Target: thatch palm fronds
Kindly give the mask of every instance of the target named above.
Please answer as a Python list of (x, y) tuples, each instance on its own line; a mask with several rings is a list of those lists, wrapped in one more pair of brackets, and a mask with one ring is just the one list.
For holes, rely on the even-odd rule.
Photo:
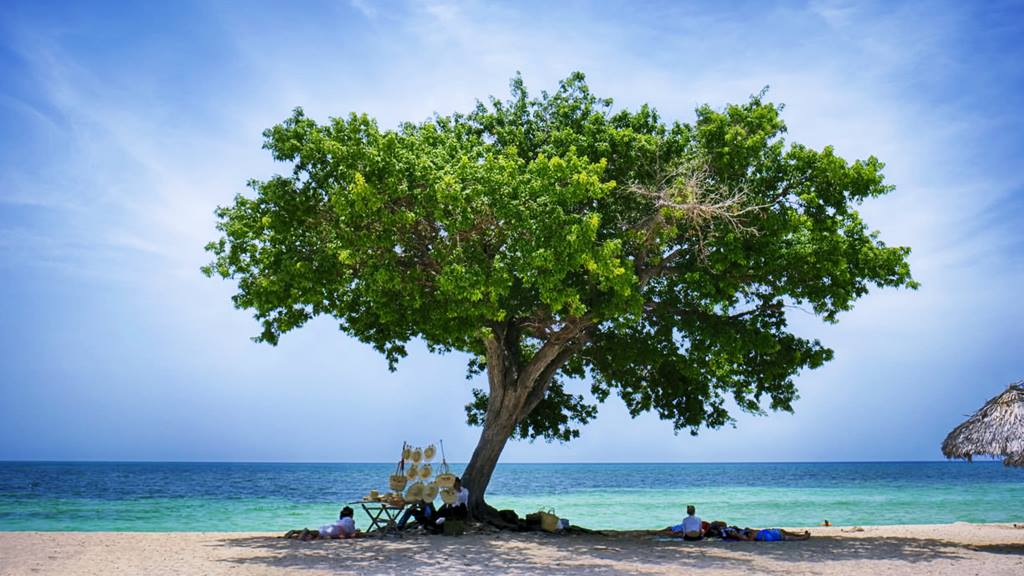
[(986, 455), (1004, 458), (1004, 465), (1024, 467), (1024, 380), (1009, 386), (1006, 391), (988, 401), (984, 406), (947, 436), (942, 445), (942, 452), (948, 458), (958, 458), (970, 460), (976, 455)]

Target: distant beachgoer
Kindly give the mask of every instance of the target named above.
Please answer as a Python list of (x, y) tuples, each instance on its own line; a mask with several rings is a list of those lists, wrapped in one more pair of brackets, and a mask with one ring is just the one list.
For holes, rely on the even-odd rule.
[(682, 536), (684, 540), (691, 541), (698, 541), (703, 539), (706, 531), (700, 518), (695, 515), (695, 505), (688, 505), (686, 509), (687, 515), (681, 523), (662, 530), (676, 536)]
[(304, 541), (319, 539), (348, 539), (362, 537), (363, 534), (356, 529), (354, 519), (354, 511), (350, 506), (346, 506), (339, 512), (339, 519), (334, 523), (322, 526), (317, 530), (311, 530), (307, 528), (300, 530), (290, 530), (285, 534), (284, 538), (297, 538)]
[(753, 529), (749, 528), (739, 529), (731, 527), (723, 530), (723, 539), (727, 540), (744, 541), (760, 541), (764, 542), (777, 541), (806, 540), (810, 538), (809, 530), (802, 533), (788, 531), (781, 529)]

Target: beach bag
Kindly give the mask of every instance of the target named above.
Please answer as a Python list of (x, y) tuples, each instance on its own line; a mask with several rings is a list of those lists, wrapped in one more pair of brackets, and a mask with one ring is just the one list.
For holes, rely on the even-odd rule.
[(404, 490), (406, 486), (407, 480), (406, 476), (400, 473), (391, 475), (389, 479), (389, 486), (392, 491), (399, 492)]
[(463, 521), (446, 519), (442, 526), (442, 533), (446, 536), (456, 536), (464, 534), (465, 530), (465, 524)]
[(408, 458), (410, 450), (409, 446), (404, 441), (403, 443), (402, 456), (396, 466), (396, 470), (389, 478), (389, 486), (392, 491), (399, 492), (403, 491), (406, 487), (407, 481), (405, 473), (405, 462)]
[(559, 528), (559, 517), (553, 513), (553, 508), (547, 511), (542, 510), (538, 512), (541, 529), (546, 532), (556, 532)]
[(401, 458), (396, 466), (395, 472), (389, 477), (389, 486), (392, 491), (399, 492), (404, 490), (407, 482), (405, 474), (405, 453), (407, 449), (407, 445), (403, 442), (403, 457)]
[(719, 521), (712, 521), (706, 531), (705, 536), (709, 538), (719, 538), (723, 537), (723, 532), (727, 525), (725, 522)]
[(438, 469), (439, 475), (438, 473), (434, 480), (438, 487), (444, 489), (450, 489), (454, 487), (456, 476), (452, 474), (448, 465), (444, 454), (443, 441), (440, 441), (442, 456), (442, 461)]
[(500, 511), (499, 509), (498, 514), (502, 521), (508, 524), (514, 525), (518, 525), (520, 522), (518, 515), (514, 510), (510, 509), (505, 509)]

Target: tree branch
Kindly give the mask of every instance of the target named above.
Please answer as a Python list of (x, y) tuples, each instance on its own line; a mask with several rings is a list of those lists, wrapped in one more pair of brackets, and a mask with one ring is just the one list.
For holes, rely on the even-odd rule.
[(527, 396), (517, 415), (516, 422), (520, 421), (532, 412), (543, 399), (555, 373), (561, 368), (570, 357), (581, 349), (590, 339), (588, 334), (583, 333), (575, 340), (564, 347), (542, 371)]
[(588, 314), (581, 317), (570, 318), (558, 331), (550, 335), (547, 340), (533, 356), (519, 376), (516, 388), (531, 389), (541, 374), (559, 355), (570, 341), (577, 339), (587, 329), (593, 325), (594, 318)]
[(505, 334), (505, 326), (496, 323), (491, 326), (492, 335), (484, 339), (486, 361), (488, 366), (487, 370), (489, 389), (488, 412), (502, 404), (504, 400), (507, 354), (504, 346)]

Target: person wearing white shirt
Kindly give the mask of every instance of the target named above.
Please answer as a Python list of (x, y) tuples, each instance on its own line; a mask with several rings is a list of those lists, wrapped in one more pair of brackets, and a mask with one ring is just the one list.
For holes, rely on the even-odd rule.
[(438, 519), (437, 524), (443, 524), (445, 519), (448, 518), (455, 520), (464, 520), (469, 516), (468, 508), (469, 490), (462, 486), (461, 478), (456, 477), (453, 487), (457, 494), (456, 500), (452, 505), (445, 504), (438, 512)]
[(328, 539), (345, 539), (361, 537), (362, 533), (358, 532), (355, 526), (354, 517), (354, 511), (350, 506), (346, 506), (339, 512), (339, 519), (331, 524), (321, 526), (318, 530), (311, 530), (307, 528), (300, 530), (290, 530), (285, 534), (285, 538), (297, 538), (303, 540), (313, 540), (321, 538)]
[(694, 541), (703, 539), (704, 533), (701, 519), (695, 515), (695, 506), (689, 504), (686, 509), (687, 515), (680, 524), (667, 528), (666, 531), (670, 532), (674, 535), (682, 535), (685, 540)]
[(341, 538), (352, 538), (356, 532), (354, 520), (351, 513), (347, 515), (343, 512), (338, 521), (331, 524), (325, 525), (320, 527), (319, 532), (321, 538), (330, 538), (334, 539)]

